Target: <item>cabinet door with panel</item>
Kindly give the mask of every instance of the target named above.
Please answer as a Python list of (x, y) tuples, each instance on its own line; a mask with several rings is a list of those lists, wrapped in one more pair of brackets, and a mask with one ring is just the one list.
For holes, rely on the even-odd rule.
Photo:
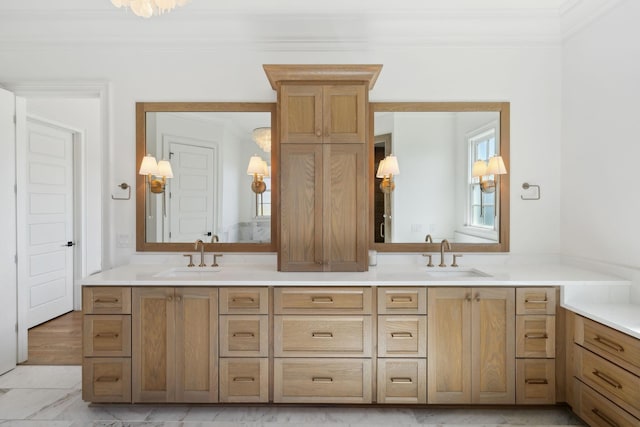
[(511, 404), (515, 403), (515, 289), (511, 288), (430, 288), (428, 298), (428, 378), (428, 395), (429, 403), (456, 403)]
[(132, 340), (133, 402), (217, 402), (217, 290), (210, 288), (134, 288), (132, 307)]

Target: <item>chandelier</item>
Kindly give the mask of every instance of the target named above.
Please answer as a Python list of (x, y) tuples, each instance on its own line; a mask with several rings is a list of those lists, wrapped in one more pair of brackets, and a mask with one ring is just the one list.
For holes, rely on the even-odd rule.
[(148, 18), (154, 15), (159, 15), (172, 10), (177, 6), (183, 6), (190, 0), (111, 0), (112, 4), (117, 7), (129, 7), (135, 15)]
[(271, 127), (260, 127), (255, 129), (254, 129), (252, 133), (252, 137), (254, 141), (263, 151), (267, 153), (271, 152)]

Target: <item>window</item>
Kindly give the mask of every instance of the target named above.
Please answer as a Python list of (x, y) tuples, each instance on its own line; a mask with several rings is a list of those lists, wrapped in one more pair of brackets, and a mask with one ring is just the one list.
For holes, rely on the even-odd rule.
[[(469, 177), (469, 192), (468, 197), (469, 203), (469, 207), (467, 215), (467, 225), (471, 227), (475, 227), (483, 229), (495, 230), (497, 222), (497, 191), (491, 192), (482, 192), (480, 186), (480, 177), (472, 177), (471, 171), (474, 163), (479, 160), (488, 161), (490, 157), (498, 155), (497, 149), (499, 145), (498, 128), (496, 122), (492, 122), (474, 131), (467, 135), (469, 150), (468, 175)], [(495, 179), (492, 175), (484, 177), (484, 179)]]

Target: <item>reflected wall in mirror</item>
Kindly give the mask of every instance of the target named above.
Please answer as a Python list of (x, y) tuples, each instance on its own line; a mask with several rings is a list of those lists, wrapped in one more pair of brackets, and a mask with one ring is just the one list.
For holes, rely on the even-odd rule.
[[(207, 245), (207, 250), (242, 251), (273, 251), (275, 202), (277, 197), (274, 188), (276, 181), (270, 174), (277, 152), (276, 144), (271, 145), (271, 136), (275, 121), (275, 103), (137, 103), (137, 250), (142, 251), (193, 251), (195, 241), (201, 238)], [(171, 163), (172, 176), (166, 178), (165, 191), (159, 191), (158, 185), (152, 192), (147, 175), (138, 174), (143, 159), (147, 155)]]
[[(393, 177), (393, 191), (383, 191), (380, 185), (382, 179), (371, 177), (373, 188), (371, 199), (372, 248), (382, 251), (437, 251), (442, 239), (448, 239), (455, 251), (476, 252), (508, 252), (509, 245), (509, 103), (371, 103), (372, 120), (371, 139), (374, 143), (371, 158), (373, 175), (378, 170), (379, 162), (392, 153), (398, 160), (400, 173)], [(506, 167), (507, 174), (482, 176), (485, 189), (481, 189), (480, 177), (473, 176), (473, 164), (481, 160), (486, 164), (492, 156), (501, 156)], [(433, 243), (426, 243), (427, 234), (431, 236)], [(492, 181), (497, 183), (496, 187), (491, 186)]]

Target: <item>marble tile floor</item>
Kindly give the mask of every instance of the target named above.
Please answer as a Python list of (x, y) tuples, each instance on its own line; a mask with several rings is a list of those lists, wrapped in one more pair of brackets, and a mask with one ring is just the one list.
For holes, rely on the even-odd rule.
[(426, 426), (581, 426), (585, 425), (565, 407), (525, 408), (493, 408), (463, 409), (444, 408), (346, 407), (253, 406), (161, 405), (89, 404), (81, 400), (81, 366), (19, 366), (12, 371), (0, 376), (0, 427), (9, 426), (27, 427), (36, 426), (58, 427), (97, 426), (122, 427), (126, 426), (209, 427), (270, 427), (283, 426), (318, 427), (334, 426), (373, 427), (384, 426), (403, 427)]

